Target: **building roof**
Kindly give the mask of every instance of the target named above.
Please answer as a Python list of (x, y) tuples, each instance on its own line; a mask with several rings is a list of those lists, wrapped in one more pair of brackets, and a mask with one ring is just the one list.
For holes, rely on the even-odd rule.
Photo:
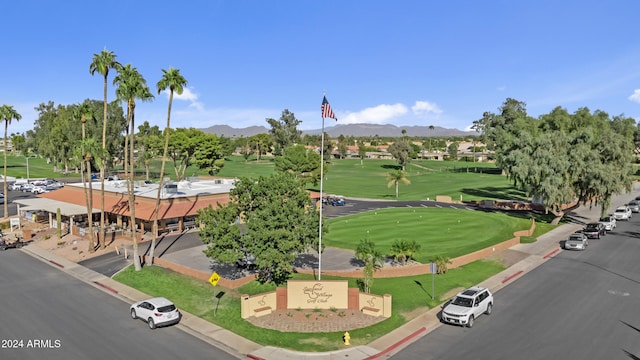
[[(51, 199), (35, 198), (31, 198), (29, 199), (16, 199), (15, 202), (21, 205), (20, 210), (26, 211), (33, 210), (42, 210), (53, 213), (56, 213), (59, 208), (62, 216), (71, 216), (87, 214), (87, 209), (86, 205), (81, 206), (76, 204), (60, 201)], [(93, 213), (100, 213), (100, 209), (93, 208)]]
[[(176, 193), (165, 191), (161, 193), (158, 219), (166, 219), (196, 215), (198, 210), (211, 206), (215, 208), (220, 204), (225, 204), (229, 202), (229, 193), (233, 186), (233, 181), (228, 180), (213, 181), (185, 182), (177, 183)], [(105, 183), (105, 194), (104, 198), (105, 212), (125, 216), (130, 216), (129, 207), (129, 199), (124, 181), (110, 181)], [(135, 189), (135, 218), (149, 221), (153, 219), (156, 197), (158, 188), (158, 184), (138, 184)], [(53, 191), (39, 195), (38, 198), (82, 207), (85, 210), (76, 214), (86, 214), (86, 203), (83, 183), (74, 183)], [(92, 197), (94, 212), (99, 211), (101, 205), (100, 184), (94, 181), (92, 188)], [(39, 205), (30, 204), (29, 206), (39, 206), (44, 210), (52, 212), (57, 210), (49, 211), (52, 207), (43, 202)], [(57, 204), (52, 202), (48, 204)]]

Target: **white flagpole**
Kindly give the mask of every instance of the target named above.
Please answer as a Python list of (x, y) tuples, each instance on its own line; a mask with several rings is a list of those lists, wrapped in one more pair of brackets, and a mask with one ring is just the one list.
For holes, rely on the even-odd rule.
[(322, 246), (322, 220), (323, 212), (322, 214), (323, 206), (323, 173), (324, 155), (323, 157), (324, 149), (324, 117), (322, 117), (322, 121), (321, 144), (321, 169), (320, 192), (320, 207), (319, 216), (320, 214), (319, 223), (319, 234), (318, 257), (318, 280), (321, 280), (321, 266), (322, 260), (321, 262), (322, 252), (321, 254)]

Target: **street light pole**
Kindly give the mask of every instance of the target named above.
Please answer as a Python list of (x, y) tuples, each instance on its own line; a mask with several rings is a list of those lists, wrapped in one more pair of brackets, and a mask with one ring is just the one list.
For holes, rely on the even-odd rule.
[(29, 156), (26, 157), (26, 161), (27, 177), (27, 183), (29, 183)]

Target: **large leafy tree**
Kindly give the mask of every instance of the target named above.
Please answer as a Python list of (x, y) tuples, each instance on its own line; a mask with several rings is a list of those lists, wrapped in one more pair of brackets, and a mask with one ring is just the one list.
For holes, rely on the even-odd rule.
[[(634, 146), (633, 139), (635, 121), (622, 117), (609, 118), (608, 114), (598, 111), (592, 113), (586, 108), (578, 109), (573, 115), (559, 107), (537, 119), (527, 116), (525, 104), (513, 99), (507, 99), (498, 114), (486, 113), (477, 122), (478, 126), (483, 129), (483, 136), (488, 146), (495, 151), (497, 163), (516, 185), (556, 216), (555, 223), (559, 222), (566, 212), (574, 209), (582, 204), (600, 204), (602, 214), (607, 212), (612, 194), (630, 189), (632, 180), (632, 171), (631, 164)], [(575, 199), (579, 199), (572, 208), (566, 208), (567, 204), (573, 203)]]
[(252, 136), (247, 139), (247, 144), (250, 148), (254, 150), (257, 157), (257, 160), (261, 160), (261, 156), (266, 154), (270, 152), (272, 147), (272, 142), (268, 134), (257, 134)]
[[(8, 127), (10, 123), (14, 120), (19, 121), (22, 117), (13, 107), (5, 104), (0, 107), (0, 117), (5, 122), (4, 131), (4, 158), (3, 181), (3, 193), (7, 194), (8, 189), (7, 174), (7, 134)], [(8, 217), (8, 202), (4, 200), (4, 217)]]
[[(116, 60), (116, 55), (111, 51), (109, 51), (105, 48), (99, 53), (93, 55), (92, 61), (89, 67), (89, 73), (93, 76), (96, 72), (103, 76), (103, 110), (102, 145), (102, 152), (107, 153), (107, 99), (108, 79), (110, 68), (118, 71), (121, 66)], [(104, 196), (104, 186), (106, 163), (107, 156), (103, 156), (100, 166), (101, 194), (101, 214), (100, 218), (101, 236), (101, 247), (104, 248), (105, 227)]]
[(294, 270), (293, 263), (297, 256), (304, 251), (317, 247), (318, 239), (319, 214), (312, 205), (308, 192), (304, 190), (303, 182), (287, 173), (277, 173), (269, 177), (249, 178), (241, 178), (230, 194), (230, 202), (223, 205), (219, 204), (217, 209), (207, 208), (199, 211), (199, 218), (202, 225), (199, 235), (203, 242), (209, 245), (205, 251), (206, 255), (215, 261), (233, 264), (255, 258), (254, 263), (259, 272), (259, 279), (264, 282), (282, 283), (288, 279)]
[(286, 172), (291, 174), (295, 177), (303, 180), (308, 183), (317, 183), (320, 179), (320, 156), (314, 151), (306, 148), (302, 145), (294, 145), (286, 148), (282, 156), (277, 156), (274, 160), (276, 170), (280, 172)]
[(168, 90), (169, 96), (167, 115), (167, 122), (164, 132), (165, 138), (162, 156), (160, 175), (154, 211), (154, 222), (153, 228), (154, 235), (152, 240), (152, 244), (150, 252), (150, 264), (153, 264), (154, 256), (154, 251), (157, 233), (160, 201), (162, 191), (167, 157), (169, 145), (171, 124), (171, 111), (174, 94), (182, 95), (184, 88), (187, 84), (187, 80), (180, 74), (180, 70), (170, 67), (168, 70), (162, 69), (163, 75), (156, 85), (158, 93)]
[(278, 156), (283, 154), (285, 148), (294, 144), (300, 143), (302, 131), (297, 129), (297, 126), (302, 122), (296, 118), (295, 115), (287, 109), (282, 111), (281, 117), (278, 120), (271, 118), (266, 119), (267, 123), (271, 126), (269, 133), (272, 139), (274, 147), (274, 155)]
[(220, 142), (216, 134), (208, 134), (202, 133), (199, 139), (199, 143), (195, 150), (193, 157), (194, 157), (194, 162), (199, 169), (206, 171), (208, 175), (213, 175), (219, 172), (224, 165), (224, 155), (223, 146)]
[[(135, 114), (136, 100), (146, 101), (150, 101), (154, 98), (147, 85), (146, 81), (132, 64), (128, 64), (121, 68), (118, 75), (114, 78), (113, 82), (116, 87), (116, 94), (118, 99), (126, 103), (127, 113), (127, 134), (128, 146), (125, 144), (125, 175), (127, 179), (127, 189), (129, 202), (130, 223), (133, 247), (134, 267), (136, 271), (141, 271), (141, 265), (138, 250), (137, 227), (135, 212), (135, 188), (134, 184), (135, 166), (134, 156), (135, 152)], [(100, 238), (102, 248), (104, 236)], [(130, 151), (127, 157), (127, 147)]]
[(388, 150), (390, 154), (392, 154), (404, 172), (406, 166), (410, 161), (413, 150), (409, 144), (405, 141), (398, 141), (400, 142), (395, 142), (389, 146)]

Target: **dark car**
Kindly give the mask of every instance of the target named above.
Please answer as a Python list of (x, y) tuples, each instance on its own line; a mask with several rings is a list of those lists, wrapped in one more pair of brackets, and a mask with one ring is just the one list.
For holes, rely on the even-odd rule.
[(603, 236), (606, 235), (606, 230), (604, 224), (600, 223), (590, 223), (586, 225), (587, 226), (583, 229), (582, 233), (586, 235), (588, 238), (593, 239), (600, 239), (602, 235)]

